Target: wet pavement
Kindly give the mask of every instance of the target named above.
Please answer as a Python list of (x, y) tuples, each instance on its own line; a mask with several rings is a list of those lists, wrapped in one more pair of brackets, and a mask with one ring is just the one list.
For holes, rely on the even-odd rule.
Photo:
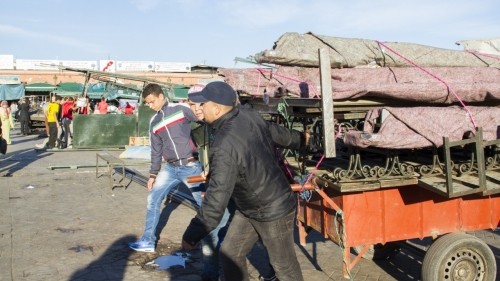
[[(16, 130), (11, 134), (13, 142), (5, 156), (0, 156), (0, 280), (166, 280), (195, 281), (200, 280), (200, 251), (195, 249), (186, 260), (185, 268), (179, 266), (166, 270), (159, 270), (150, 262), (161, 256), (176, 253), (180, 248), (182, 234), (195, 212), (185, 205), (167, 202), (160, 218), (161, 235), (156, 253), (139, 253), (128, 249), (127, 244), (142, 234), (145, 212), (146, 188), (126, 178), (125, 187), (110, 188), (107, 176), (95, 177), (96, 150), (35, 151), (34, 144), (43, 142), (37, 135), (23, 136)], [(342, 277), (342, 255), (339, 246), (313, 231), (309, 236), (305, 247), (295, 245), (305, 280), (347, 280)], [(362, 259), (351, 271), (352, 280), (397, 280), (408, 281), (420, 280), (420, 273), (423, 256), (422, 252), (405, 247), (393, 259), (375, 262)], [(257, 245), (249, 256), (251, 280), (258, 280), (259, 270), (263, 269), (267, 262), (263, 249)], [(486, 230), (472, 233), (489, 244), (496, 256), (498, 265), (500, 258), (500, 231)], [(149, 168), (147, 164), (130, 167), (145, 174)], [(109, 149), (110, 154), (118, 156), (122, 151)], [(119, 180), (120, 176), (114, 174), (113, 179)]]

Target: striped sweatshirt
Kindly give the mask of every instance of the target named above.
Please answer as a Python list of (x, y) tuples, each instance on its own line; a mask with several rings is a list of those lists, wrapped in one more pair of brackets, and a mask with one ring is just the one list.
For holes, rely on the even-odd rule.
[(192, 157), (197, 150), (191, 136), (191, 129), (190, 122), (197, 121), (195, 116), (189, 108), (183, 105), (177, 104), (170, 104), (166, 103), (150, 120), (150, 127), (149, 131), (150, 135), (151, 155), (151, 166), (149, 171), (151, 175), (157, 175), (161, 167), (162, 158), (167, 161), (173, 161)]

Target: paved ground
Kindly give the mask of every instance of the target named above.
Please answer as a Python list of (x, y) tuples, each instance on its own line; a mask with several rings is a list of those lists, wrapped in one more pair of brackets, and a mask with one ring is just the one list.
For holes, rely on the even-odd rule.
[[(0, 156), (0, 280), (170, 280), (191, 281), (200, 280), (200, 251), (194, 251), (186, 267), (162, 271), (156, 270), (144, 265), (161, 255), (167, 255), (179, 249), (182, 234), (189, 221), (194, 215), (194, 211), (183, 205), (168, 203), (162, 213), (161, 223), (162, 229), (157, 254), (136, 253), (128, 249), (126, 243), (134, 240), (142, 233), (145, 211), (146, 188), (131, 181), (127, 188), (110, 189), (106, 176), (95, 179), (95, 151), (36, 152), (33, 144), (42, 142), (36, 135), (22, 136), (15, 130), (12, 143), (6, 156)], [(311, 233), (306, 247), (295, 246), (305, 278), (309, 281), (330, 280), (347, 280), (342, 277), (342, 256), (339, 247), (331, 241), (322, 239), (317, 233)], [(420, 252), (405, 248), (392, 259), (375, 263), (368, 260), (361, 260), (352, 271), (353, 280), (396, 280), (409, 281), (420, 280), (420, 270), (423, 256)], [(266, 263), (262, 249), (257, 246), (249, 257), (252, 280), (257, 280), (258, 272)], [(474, 234), (489, 243), (499, 262), (500, 258), (500, 231), (481, 231)], [(139, 171), (146, 172), (148, 167), (143, 165), (134, 167)], [(108, 151), (117, 156), (121, 151)]]

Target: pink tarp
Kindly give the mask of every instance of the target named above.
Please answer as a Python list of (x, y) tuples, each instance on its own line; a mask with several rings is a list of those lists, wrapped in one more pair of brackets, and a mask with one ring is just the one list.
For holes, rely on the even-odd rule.
[[(428, 68), (427, 71), (440, 79), (440, 81), (420, 69), (413, 67), (399, 67), (392, 68), (385, 67), (381, 68), (358, 68), (332, 69), (332, 83), (333, 99), (338, 100), (368, 98), (380, 98), (410, 101), (448, 104), (458, 101), (458, 98), (465, 102), (481, 102), (491, 100), (500, 100), (500, 70), (496, 68), (476, 67), (442, 67)], [(272, 97), (279, 87), (282, 87), (292, 95), (301, 96), (300, 82), (307, 83), (309, 90), (305, 97), (320, 96), (319, 68), (293, 67), (281, 67), (275, 70), (265, 69), (220, 69), (220, 74), (225, 77), (225, 81), (236, 89), (244, 91), (252, 95), (262, 95), (265, 89)]]
[[(447, 137), (452, 141), (462, 140), (465, 134), (469, 132), (474, 132), (474, 126), (467, 112), (464, 108), (456, 106), (448, 107), (423, 107), (401, 108), (384, 107), (384, 108), (371, 110), (367, 113), (364, 125), (363, 131), (357, 131), (353, 130), (346, 132), (344, 139), (345, 144), (357, 147), (372, 147), (398, 149), (405, 149), (431, 147), (432, 146), (439, 147), (443, 145), (443, 137)], [(468, 108), (472, 114), (475, 124), (483, 129), (483, 136), (484, 140), (491, 140), (500, 139), (500, 108), (494, 107), (479, 107), (469, 106)], [(383, 121), (379, 130), (375, 132), (375, 124), (379, 122), (379, 117), (383, 117)]]

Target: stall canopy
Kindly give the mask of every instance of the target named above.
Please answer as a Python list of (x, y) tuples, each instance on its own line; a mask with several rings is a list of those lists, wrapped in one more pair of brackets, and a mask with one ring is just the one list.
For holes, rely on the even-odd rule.
[(188, 91), (190, 87), (185, 85), (174, 85), (173, 90), (174, 95), (173, 100), (178, 101), (187, 99)]
[(131, 99), (138, 100), (142, 91), (142, 88), (134, 84), (130, 84), (120, 85), (115, 84), (113, 85), (108, 85), (108, 94), (107, 99), (110, 100), (122, 98), (123, 99)]
[(106, 85), (106, 83), (89, 83), (87, 89), (87, 96), (91, 99), (101, 99), (102, 96), (106, 96), (107, 92)]
[(62, 96), (78, 96), (82, 94), (83, 90), (83, 84), (74, 82), (64, 82), (66, 83), (61, 83), (57, 85), (57, 89), (54, 91), (57, 95)]
[(0, 100), (18, 100), (25, 96), (25, 91), (24, 84), (0, 84)]
[(28, 92), (50, 92), (56, 90), (57, 88), (56, 86), (48, 83), (30, 83), (32, 84), (27, 84), (25, 87), (25, 91)]

